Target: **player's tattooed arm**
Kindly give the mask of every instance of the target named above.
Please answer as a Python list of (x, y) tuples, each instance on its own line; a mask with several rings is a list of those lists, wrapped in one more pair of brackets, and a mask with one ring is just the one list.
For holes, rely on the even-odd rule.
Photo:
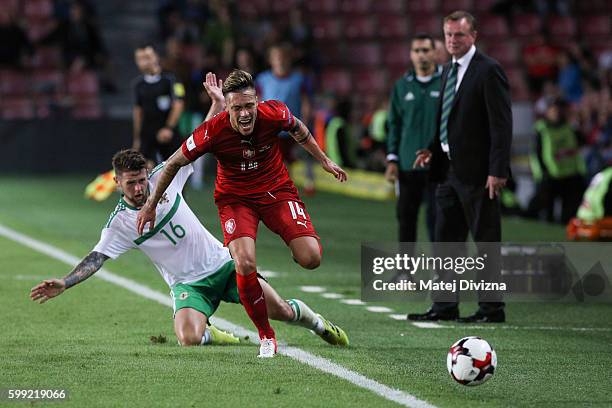
[(295, 118), (295, 125), (290, 131), (289, 129), (289, 133), (294, 139), (299, 144), (303, 146), (308, 142), (312, 135), (308, 128), (304, 124), (301, 120)]
[(75, 267), (73, 271), (63, 278), (66, 289), (71, 287), (85, 280), (98, 271), (109, 257), (101, 253), (93, 251), (88, 255)]

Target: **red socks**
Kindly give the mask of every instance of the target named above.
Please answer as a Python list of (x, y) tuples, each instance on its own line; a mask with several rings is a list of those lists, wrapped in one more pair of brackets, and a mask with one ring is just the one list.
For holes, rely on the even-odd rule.
[(275, 338), (275, 333), (269, 323), (267, 309), (262, 288), (258, 280), (256, 272), (253, 272), (245, 276), (236, 273), (237, 286), (241, 302), (248, 315), (259, 331), (259, 335), (260, 339), (267, 338)]

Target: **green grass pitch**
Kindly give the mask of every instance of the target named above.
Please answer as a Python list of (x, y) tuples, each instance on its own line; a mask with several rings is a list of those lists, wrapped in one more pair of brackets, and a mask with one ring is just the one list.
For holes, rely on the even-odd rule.
[[(612, 305), (569, 305), (509, 304), (507, 309), (508, 321), (503, 325), (473, 329), (453, 325), (440, 329), (422, 329), (379, 313), (299, 290), (302, 285), (316, 285), (349, 298), (359, 298), (359, 246), (361, 241), (394, 241), (396, 234), (393, 203), (368, 202), (335, 195), (320, 194), (305, 201), (324, 245), (324, 262), (317, 271), (304, 271), (294, 264), (283, 242), (261, 225), (257, 246), (259, 266), (280, 273), (269, 280), (284, 298), (297, 297), (345, 329), (352, 340), (349, 349), (332, 348), (306, 330), (274, 322), (280, 340), (332, 361), (387, 386), (399, 389), (438, 407), (611, 406), (610, 379), (612, 375)], [(182, 406), (299, 406), (303, 407), (392, 406), (396, 404), (348, 382), (282, 356), (264, 362), (256, 358), (258, 346), (247, 342), (238, 346), (181, 348), (177, 345), (172, 328), (171, 309), (93, 277), (42, 306), (28, 300), (29, 289), (45, 277), (62, 277), (71, 267), (0, 236), (0, 388), (64, 388), (70, 392), (68, 401), (33, 404), (37, 406)], [(0, 224), (57, 247), (80, 258), (90, 251), (116, 202), (116, 195), (103, 204), (84, 200), (83, 190), (90, 177), (4, 177), (0, 177)], [(488, 340), (497, 351), (499, 363), (494, 378), (482, 386), (468, 388), (453, 382), (445, 369), (448, 346), (465, 335), (478, 335)], [(106, 262), (105, 268), (165, 294), (169, 289), (143, 254), (134, 251), (117, 260)], [(514, 219), (504, 219), (504, 240), (563, 240), (563, 228)], [(220, 229), (210, 187), (204, 192), (187, 191), (186, 199), (207, 228), (219, 238)], [(240, 305), (222, 305), (217, 316), (252, 330), (252, 325)], [(375, 303), (401, 313), (424, 310), (425, 304)], [(164, 344), (153, 344), (149, 337), (162, 334), (169, 340)], [(476, 305), (464, 304), (461, 313), (470, 314)], [(12, 408), (31, 404), (9, 403)]]

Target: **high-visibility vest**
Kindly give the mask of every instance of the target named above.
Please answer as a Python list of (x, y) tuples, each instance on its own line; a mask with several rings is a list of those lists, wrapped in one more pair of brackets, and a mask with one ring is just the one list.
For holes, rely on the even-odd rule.
[(337, 134), (340, 129), (346, 124), (345, 120), (340, 117), (336, 116), (331, 119), (327, 125), (326, 130), (326, 134), (325, 143), (326, 153), (330, 159), (336, 163), (341, 166), (343, 165), (342, 156), (340, 150)]
[(580, 220), (590, 222), (596, 221), (604, 218), (605, 214), (604, 201), (612, 180), (612, 166), (595, 175), (583, 196), (583, 200), (577, 212), (577, 216)]
[[(541, 148), (542, 162), (551, 178), (557, 179), (575, 175), (586, 174), (586, 169), (584, 161), (580, 154), (578, 147), (578, 142), (575, 133), (569, 125), (565, 125), (557, 127), (550, 127), (544, 120), (540, 120), (535, 123), (535, 130), (540, 134), (541, 140)], [(530, 161), (535, 180), (541, 180), (543, 172), (537, 159), (533, 154)]]

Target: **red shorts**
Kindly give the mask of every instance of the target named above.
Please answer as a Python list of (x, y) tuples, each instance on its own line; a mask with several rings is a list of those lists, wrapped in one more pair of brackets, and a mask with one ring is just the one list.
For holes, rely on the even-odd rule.
[(288, 246), (293, 239), (304, 236), (311, 236), (319, 239), (304, 204), (300, 199), (294, 186), (286, 186), (272, 192), (264, 193), (256, 197), (250, 196), (246, 198), (235, 196), (228, 196), (220, 197), (217, 201), (217, 206), (224, 237), (224, 245), (227, 246), (232, 240), (242, 237), (250, 237), (256, 240), (258, 225), (260, 220), (273, 232), (281, 236)]

